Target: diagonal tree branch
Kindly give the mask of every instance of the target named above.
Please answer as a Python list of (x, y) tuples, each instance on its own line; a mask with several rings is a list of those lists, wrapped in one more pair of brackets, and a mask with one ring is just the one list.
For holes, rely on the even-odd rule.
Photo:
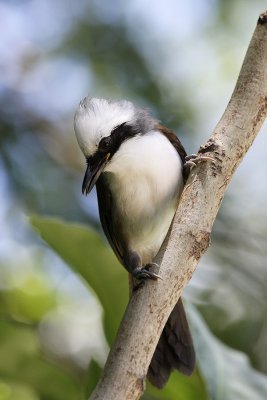
[(214, 158), (214, 163), (209, 162), (198, 164), (191, 172), (185, 188), (169, 234), (162, 247), (156, 261), (161, 264), (160, 271), (163, 281), (147, 281), (143, 288), (135, 292), (130, 300), (119, 330), (115, 343), (110, 353), (101, 379), (90, 399), (95, 400), (128, 400), (139, 399), (145, 388), (145, 379), (148, 367), (161, 333), (168, 317), (195, 269), (200, 258), (209, 246), (211, 228), (229, 182), (239, 164), (255, 138), (265, 118), (267, 110), (267, 11), (260, 16), (246, 55), (235, 89), (226, 110), (207, 143), (198, 152)]

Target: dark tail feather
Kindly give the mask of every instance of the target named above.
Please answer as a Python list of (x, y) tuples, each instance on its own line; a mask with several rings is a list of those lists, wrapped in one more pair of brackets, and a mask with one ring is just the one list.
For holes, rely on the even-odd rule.
[(187, 375), (192, 375), (195, 365), (195, 355), (193, 343), (181, 298), (180, 298), (174, 308), (165, 326), (154, 354), (148, 371), (148, 379), (156, 387), (161, 388), (165, 385), (169, 378), (171, 372), (175, 369)]

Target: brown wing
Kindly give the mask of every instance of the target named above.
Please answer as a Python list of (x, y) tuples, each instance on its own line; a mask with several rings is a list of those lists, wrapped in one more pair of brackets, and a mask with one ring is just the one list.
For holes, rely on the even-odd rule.
[(100, 220), (105, 234), (107, 238), (109, 243), (113, 250), (119, 261), (123, 264), (123, 259), (121, 250), (119, 242), (116, 238), (116, 233), (114, 230), (114, 224), (112, 218), (113, 214), (112, 207), (112, 195), (110, 190), (108, 186), (105, 181), (103, 173), (99, 178), (96, 184), (97, 193), (99, 210)]
[[(187, 154), (183, 146), (178, 138), (174, 132), (170, 129), (160, 124), (158, 124), (156, 128), (167, 138), (176, 150), (178, 153), (183, 163), (184, 165), (185, 163), (185, 158)], [(183, 173), (184, 181), (186, 181), (187, 177), (187, 172), (184, 168)]]

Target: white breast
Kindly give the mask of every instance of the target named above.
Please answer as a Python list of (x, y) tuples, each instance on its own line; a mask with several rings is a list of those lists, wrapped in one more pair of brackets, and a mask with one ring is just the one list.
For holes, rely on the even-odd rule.
[(142, 258), (143, 264), (150, 262), (157, 253), (166, 235), (174, 215), (181, 192), (183, 188), (182, 163), (178, 153), (166, 137), (157, 131), (152, 131), (142, 136), (138, 136), (124, 142), (106, 167), (105, 172), (110, 172), (110, 185), (116, 204), (117, 217), (121, 219), (132, 250), (137, 251)]

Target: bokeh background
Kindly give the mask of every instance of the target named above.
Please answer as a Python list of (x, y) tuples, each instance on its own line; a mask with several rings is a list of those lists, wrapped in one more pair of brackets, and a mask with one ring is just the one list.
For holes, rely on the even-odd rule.
[[(86, 399), (95, 386), (127, 301), (127, 274), (118, 264), (100, 231), (95, 193), (86, 198), (80, 193), (85, 164), (76, 142), (73, 130), (73, 114), (81, 98), (88, 94), (93, 97), (126, 98), (150, 109), (154, 115), (177, 133), (189, 153), (195, 152), (208, 137), (227, 105), (259, 14), (267, 7), (265, 0), (190, 0), (183, 2), (172, 0), (87, 1), (53, 0), (1, 0), (0, 5), (0, 281), (0, 400), (63, 400)], [(212, 246), (201, 262), (185, 293), (186, 304), (198, 357), (198, 368), (191, 379), (175, 373), (164, 390), (159, 391), (149, 386), (143, 398), (147, 400), (199, 400), (204, 399), (239, 400), (267, 400), (267, 227), (266, 124), (230, 184), (212, 233)]]

